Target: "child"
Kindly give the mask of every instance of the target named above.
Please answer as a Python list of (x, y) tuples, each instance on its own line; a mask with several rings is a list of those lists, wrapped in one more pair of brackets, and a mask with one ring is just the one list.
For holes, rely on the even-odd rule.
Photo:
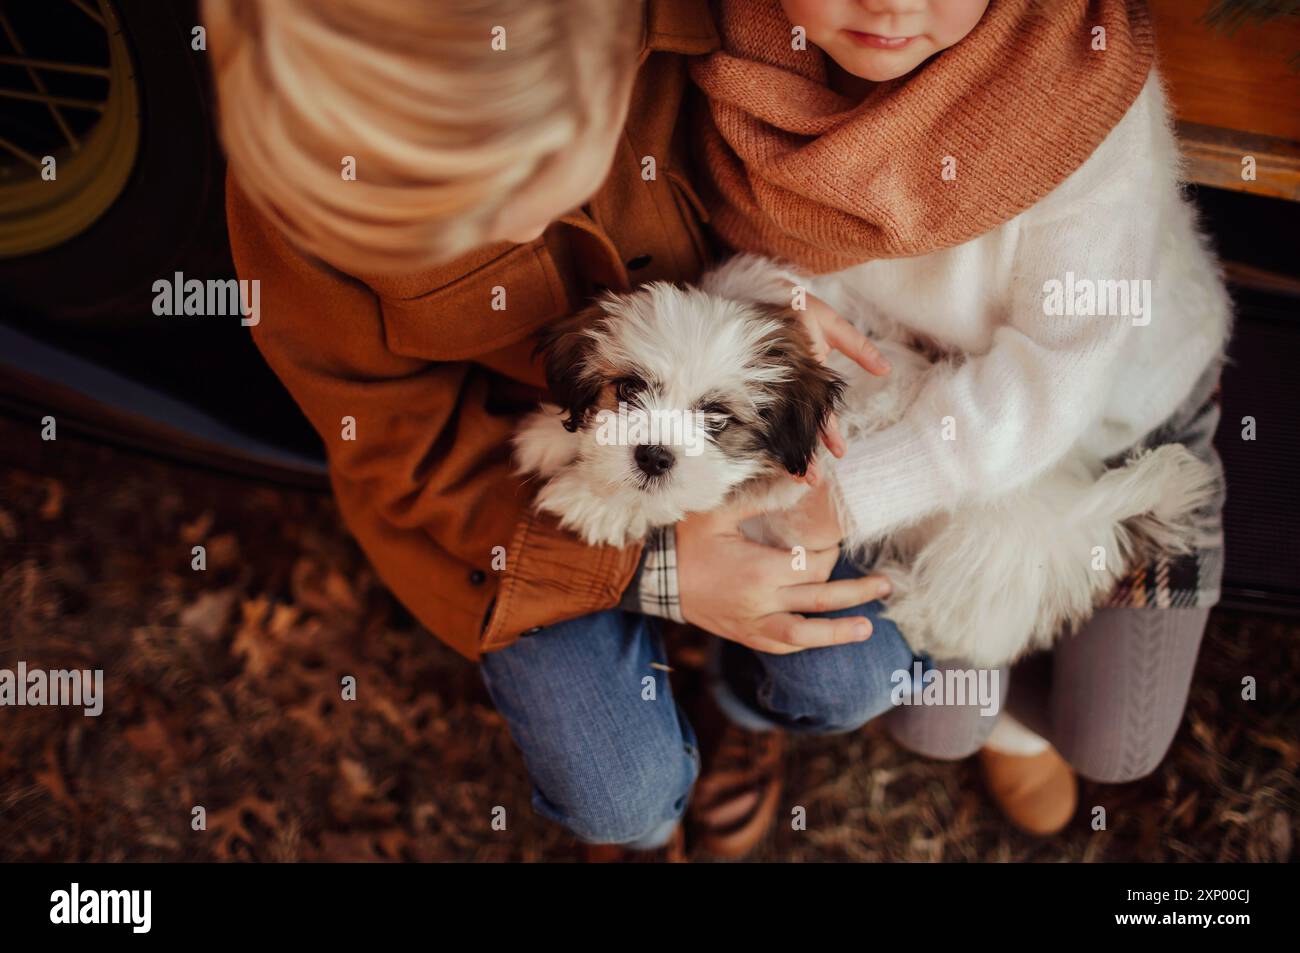
[[(938, 366), (907, 416), (895, 427), (854, 442), (830, 475), (840, 512), (865, 534), (896, 530), (986, 490), (1003, 491), (1041, 472), (1077, 445), (1101, 460), (1119, 459), (1136, 447), (1179, 441), (1214, 465), (1215, 384), (1231, 316), (1222, 280), (1180, 192), (1178, 155), (1152, 59), (1151, 29), (1142, 3), (1123, 0), (869, 0), (721, 0), (722, 49), (692, 64), (692, 76), (708, 100), (695, 130), (706, 199), (717, 232), (730, 247), (785, 259), (813, 273), (853, 268), (858, 302), (965, 360)], [(1179, 723), (1209, 607), (1217, 600), (1221, 558), (1220, 499), (1205, 517), (1202, 550), (1193, 559), (1159, 560), (1052, 655), (1050, 690), (1034, 696), (1030, 679), (1012, 697), (1023, 719), (982, 717), (976, 707), (900, 708), (890, 719), (902, 742), (935, 757), (961, 758), (980, 747), (991, 790), (1011, 819), (1033, 833), (1055, 832), (1075, 813), (1075, 770), (1097, 780), (1124, 781), (1149, 773), (1160, 762)], [(840, 529), (833, 508), (810, 524), (833, 536)]]
[[(590, 548), (531, 510), (531, 491), (510, 466), (510, 438), (520, 416), (545, 396), (543, 372), (533, 353), (539, 331), (579, 310), (603, 287), (624, 291), (645, 280), (691, 281), (709, 261), (698, 201), (687, 180), (677, 117), (688, 83), (685, 57), (717, 48), (707, 8), (694, 0), (490, 0), (470, 5), (444, 0), (208, 0), (205, 6), (230, 171), (227, 206), (232, 253), (241, 278), (261, 280), (262, 316), (254, 341), (324, 439), (341, 514), (384, 580), (422, 623), (481, 669), (533, 776), (537, 808), (590, 843), (652, 848), (672, 843), (699, 767), (695, 733), (672, 701), (658, 621), (644, 612), (675, 615), (676, 582), (710, 632), (792, 653), (811, 646), (862, 642), (871, 633), (868, 613), (805, 620), (800, 613), (861, 607), (886, 591), (877, 577), (828, 578), (838, 559), (833, 539), (796, 571), (787, 554), (743, 540), (733, 513), (682, 527), (676, 565), (662, 536), (650, 547)], [(813, 679), (766, 703), (767, 714), (808, 731), (852, 728), (883, 708), (868, 692), (885, 674), (807, 654)], [(875, 368), (867, 342), (826, 309), (809, 309), (811, 332)], [(721, 820), (732, 853), (751, 845), (775, 809), (775, 788), (767, 783), (757, 824)], [(770, 764), (773, 742), (723, 726), (716, 731), (719, 752), (757, 745), (769, 758), (742, 757), (744, 771)], [(882, 623), (871, 642), (892, 651), (894, 667), (911, 660), (901, 640)]]

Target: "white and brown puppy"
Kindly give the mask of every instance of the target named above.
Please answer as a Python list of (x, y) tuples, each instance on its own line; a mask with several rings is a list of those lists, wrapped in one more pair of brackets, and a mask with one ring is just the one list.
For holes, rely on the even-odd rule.
[[(742, 499), (767, 513), (744, 528), (754, 539), (787, 547), (799, 545), (798, 532), (784, 514), (807, 489), (788, 475), (802, 473), (821, 450), (818, 436), (829, 412), (837, 410), (845, 439), (883, 429), (903, 418), (936, 361), (960, 361), (961, 355), (942, 355), (901, 330), (864, 314), (848, 315), (893, 365), (890, 375), (877, 379), (834, 353), (827, 368), (814, 360), (796, 314), (780, 303), (790, 301), (790, 280), (820, 295), (826, 278), (804, 279), (765, 259), (741, 255), (703, 278), (699, 290), (658, 284), (600, 301), (598, 316), (586, 314), (544, 343), (550, 389), (564, 407), (548, 406), (527, 418), (515, 442), (520, 468), (546, 479), (536, 502), (589, 542), (622, 545), (692, 513)], [(1214, 473), (1181, 445), (1169, 445), (1136, 454), (1116, 469), (1076, 451), (1029, 484), (987, 493), (877, 539), (845, 539), (850, 552), (873, 551), (876, 567), (894, 584), (888, 612), (914, 650), (983, 667), (1005, 664), (1084, 621), (1136, 561), (1158, 552), (1186, 552), (1195, 531), (1195, 513), (1213, 493)], [(658, 418), (683, 421), (679, 430), (643, 426)], [(1108, 557), (1095, 569), (1097, 546)]]
[(736, 301), (659, 282), (624, 296), (608, 295), (596, 306), (555, 329), (542, 344), (549, 389), (559, 404), (547, 404), (526, 419), (514, 442), (520, 471), (545, 478), (535, 503), (589, 543), (622, 546), (645, 536), (647, 531), (749, 496), (762, 508), (783, 509), (793, 504), (805, 488), (789, 476), (805, 473), (816, 452), (821, 430), (843, 391), (843, 380), (812, 356), (810, 343), (795, 313), (788, 308)]

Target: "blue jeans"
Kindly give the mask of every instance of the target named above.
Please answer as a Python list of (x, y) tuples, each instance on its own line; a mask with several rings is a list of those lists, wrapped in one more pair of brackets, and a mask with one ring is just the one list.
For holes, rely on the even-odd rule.
[[(667, 664), (658, 619), (613, 609), (549, 626), (481, 659), (486, 686), (522, 752), (534, 786), (533, 803), (539, 814), (559, 823), (585, 842), (652, 848), (667, 842), (683, 814), (700, 765), (694, 732), (675, 702), (663, 668)], [(823, 614), (827, 617), (865, 615), (873, 622), (873, 634), (867, 641), (774, 656), (719, 639), (715, 682), (718, 705), (734, 720), (746, 727), (812, 733), (851, 732), (890, 708), (891, 674), (912, 667), (913, 655), (893, 623), (881, 617), (882, 603), (874, 602), (865, 606)], [(862, 573), (842, 559), (831, 579), (854, 578)]]

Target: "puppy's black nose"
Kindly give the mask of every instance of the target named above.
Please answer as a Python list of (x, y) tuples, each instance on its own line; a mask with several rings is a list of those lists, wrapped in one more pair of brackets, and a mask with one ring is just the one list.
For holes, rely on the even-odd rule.
[(656, 444), (644, 444), (637, 446), (634, 452), (634, 458), (639, 468), (648, 476), (658, 476), (670, 470), (675, 462), (675, 455), (664, 446)]

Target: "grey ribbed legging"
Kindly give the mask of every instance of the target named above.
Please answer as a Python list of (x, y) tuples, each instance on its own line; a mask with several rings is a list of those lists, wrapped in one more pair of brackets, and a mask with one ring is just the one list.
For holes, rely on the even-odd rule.
[[(1052, 743), (1081, 776), (1095, 781), (1124, 782), (1148, 775), (1162, 761), (1180, 724), (1209, 608), (1109, 608), (1100, 610), (1077, 634), (1061, 639), (1052, 652), (1026, 658), (1009, 673), (1004, 669), (1000, 680), (1003, 702), (1017, 719)], [(983, 716), (977, 706), (900, 707), (889, 715), (890, 731), (900, 744), (922, 755), (939, 759), (961, 759), (977, 751), (992, 731), (997, 715)], [(1007, 692), (1014, 676), (1015, 692)]]

